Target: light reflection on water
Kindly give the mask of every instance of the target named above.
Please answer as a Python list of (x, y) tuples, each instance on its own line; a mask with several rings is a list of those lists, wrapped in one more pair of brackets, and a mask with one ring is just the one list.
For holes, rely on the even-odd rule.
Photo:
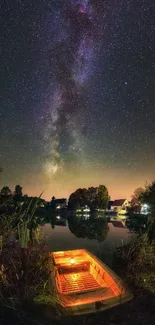
[[(101, 255), (105, 257), (105, 261), (108, 255), (111, 259), (116, 247), (121, 246), (125, 244), (130, 240), (131, 236), (129, 229), (124, 226), (125, 222), (126, 221), (120, 220), (116, 217), (111, 220), (112, 221), (107, 223), (108, 230), (105, 235), (105, 239), (103, 241), (99, 241), (95, 239), (81, 238), (77, 237), (73, 232), (71, 232), (67, 223), (65, 227), (60, 226), (56, 226), (53, 230), (50, 224), (45, 224), (42, 229), (49, 251), (53, 251), (64, 250), (84, 248), (95, 254), (99, 256)], [(84, 217), (83, 222), (88, 222), (87, 218)], [(81, 236), (82, 235), (84, 237), (82, 232)]]

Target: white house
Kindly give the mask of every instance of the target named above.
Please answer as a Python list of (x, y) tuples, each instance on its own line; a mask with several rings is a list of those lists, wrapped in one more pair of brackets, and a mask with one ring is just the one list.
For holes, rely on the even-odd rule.
[(118, 213), (118, 214), (122, 214), (122, 215), (127, 213), (127, 209), (130, 205), (130, 202), (126, 199), (118, 199), (113, 201), (112, 201), (110, 205), (110, 211)]

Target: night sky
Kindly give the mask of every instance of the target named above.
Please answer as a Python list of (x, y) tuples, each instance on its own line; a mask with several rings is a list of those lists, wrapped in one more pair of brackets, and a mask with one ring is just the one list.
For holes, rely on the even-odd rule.
[(154, 20), (155, 12), (155, 0), (119, 0), (115, 1), (99, 0), (17, 0), (6, 0), (0, 6), (0, 129), (0, 166), (4, 169), (0, 177), (0, 186), (8, 185), (12, 188), (17, 184), (22, 185), (24, 193), (31, 195), (37, 195), (44, 191), (43, 197), (49, 199), (54, 195), (58, 197), (67, 197), (71, 192), (80, 187), (97, 186), (104, 183), (108, 188), (112, 198), (129, 198), (136, 187), (143, 186), (145, 182), (155, 179), (155, 24)]

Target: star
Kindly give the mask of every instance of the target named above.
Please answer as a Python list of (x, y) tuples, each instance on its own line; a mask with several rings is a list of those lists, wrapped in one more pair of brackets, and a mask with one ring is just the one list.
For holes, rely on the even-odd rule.
[(149, 19), (149, 14), (154, 8), (154, 0), (136, 2), (137, 10), (133, 1), (125, 2), (118, 0), (117, 6), (107, 0), (90, 1), (82, 0), (50, 1), (44, 1), (35, 2), (32, 7), (27, 1), (22, 1), (19, 6), (10, 6), (10, 0), (6, 2), (5, 8), (1, 7), (2, 29), (1, 43), (2, 47), (0, 71), (1, 78), (0, 137), (0, 165), (3, 169), (1, 176), (1, 187), (7, 185), (13, 186), (19, 183), (28, 194), (38, 196), (43, 190), (46, 199), (56, 196), (61, 197), (66, 197), (78, 187), (96, 186), (102, 183), (107, 185), (112, 198), (125, 196), (130, 197), (133, 188), (153, 179), (155, 171), (154, 167), (155, 155), (154, 119), (155, 95), (153, 86), (155, 73), (154, 28), (154, 22)]

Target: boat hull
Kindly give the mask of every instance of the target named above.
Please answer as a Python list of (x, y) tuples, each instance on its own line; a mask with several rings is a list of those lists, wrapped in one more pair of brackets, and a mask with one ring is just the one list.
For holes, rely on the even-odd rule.
[(132, 295), (118, 276), (95, 256), (89, 252), (81, 249), (82, 250), (76, 250), (51, 253), (52, 262), (54, 266), (54, 268), (51, 274), (50, 283), (50, 287), (52, 292), (54, 291), (60, 304), (68, 314), (84, 314), (96, 312), (108, 309), (126, 302), (132, 299)]

